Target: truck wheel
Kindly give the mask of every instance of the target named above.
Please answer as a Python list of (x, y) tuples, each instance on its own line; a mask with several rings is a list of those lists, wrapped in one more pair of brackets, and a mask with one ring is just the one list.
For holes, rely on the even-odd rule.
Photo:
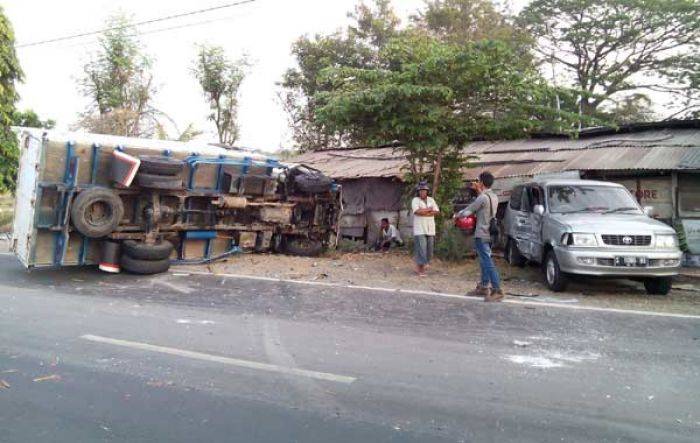
[(656, 278), (648, 278), (643, 281), (645, 288), (647, 293), (651, 295), (668, 295), (672, 287), (672, 277), (658, 277)]
[(302, 237), (293, 236), (295, 237), (286, 237), (284, 240), (284, 251), (289, 254), (299, 256), (314, 257), (319, 255), (322, 253), (323, 247), (322, 242), (318, 240), (314, 240)]
[(506, 260), (509, 264), (513, 266), (522, 267), (525, 265), (526, 259), (520, 252), (515, 241), (511, 238), (508, 238), (506, 246)]
[(143, 173), (139, 172), (136, 177), (137, 182), (141, 187), (154, 189), (173, 190), (179, 190), (183, 188), (183, 183), (182, 179), (176, 176), (171, 176)]
[(161, 260), (144, 260), (133, 258), (126, 254), (122, 254), (120, 262), (122, 269), (129, 273), (135, 274), (148, 275), (162, 273), (168, 271), (170, 264), (170, 260), (166, 258)]
[(124, 254), (128, 255), (132, 258), (143, 260), (163, 260), (169, 258), (175, 246), (171, 242), (164, 240), (158, 243), (150, 245), (143, 242), (139, 242), (132, 240), (127, 240), (123, 242)]
[(94, 187), (80, 192), (73, 202), (70, 213), (72, 223), (76, 230), (87, 238), (99, 238), (104, 237), (115, 231), (124, 214), (124, 206), (122, 201), (118, 194), (111, 189)]
[(301, 190), (299, 191), (315, 194), (329, 192), (334, 181), (330, 177), (326, 176), (319, 171), (304, 169), (296, 169), (294, 177), (294, 182), (296, 189)]
[(139, 172), (150, 174), (165, 176), (172, 176), (180, 174), (184, 168), (184, 161), (162, 156), (140, 156), (141, 163), (139, 168)]
[(568, 277), (561, 270), (558, 263), (555, 252), (552, 250), (548, 250), (544, 263), (544, 271), (546, 283), (549, 289), (556, 292), (560, 292), (565, 290), (568, 284)]

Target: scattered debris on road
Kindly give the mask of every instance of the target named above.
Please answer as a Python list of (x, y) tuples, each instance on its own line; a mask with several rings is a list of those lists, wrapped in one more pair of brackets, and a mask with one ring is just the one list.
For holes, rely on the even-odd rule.
[(56, 381), (60, 381), (62, 376), (55, 374), (45, 376), (39, 377), (33, 379), (33, 382)]

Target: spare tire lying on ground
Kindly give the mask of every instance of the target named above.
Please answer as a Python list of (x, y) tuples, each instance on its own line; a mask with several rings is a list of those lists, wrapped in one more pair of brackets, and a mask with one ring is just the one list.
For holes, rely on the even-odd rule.
[(138, 242), (134, 240), (125, 240), (122, 245), (124, 254), (128, 255), (133, 258), (143, 260), (158, 260), (169, 259), (175, 246), (171, 242), (164, 240), (154, 244), (149, 244), (142, 242)]
[(297, 236), (286, 236), (283, 240), (282, 248), (284, 252), (293, 255), (311, 257), (319, 256), (323, 251), (323, 243), (319, 240), (310, 239), (305, 237)]
[(141, 163), (138, 171), (148, 174), (171, 176), (180, 174), (184, 168), (184, 161), (164, 156), (139, 156)]
[(177, 176), (158, 175), (139, 172), (136, 176), (136, 180), (139, 185), (144, 188), (171, 190), (178, 190), (183, 189), (183, 182), (181, 178)]
[(170, 266), (170, 262), (169, 258), (158, 260), (145, 260), (133, 258), (127, 254), (122, 254), (120, 262), (121, 268), (128, 273), (146, 275), (162, 273), (167, 272)]
[(298, 166), (291, 169), (290, 173), (295, 189), (303, 192), (312, 193), (324, 193), (330, 191), (333, 181), (332, 179), (321, 172), (304, 166)]
[(108, 188), (94, 187), (85, 190), (79, 193), (73, 202), (70, 211), (71, 221), (76, 230), (87, 238), (99, 238), (104, 237), (115, 231), (124, 213), (124, 206), (122, 200), (116, 192)]

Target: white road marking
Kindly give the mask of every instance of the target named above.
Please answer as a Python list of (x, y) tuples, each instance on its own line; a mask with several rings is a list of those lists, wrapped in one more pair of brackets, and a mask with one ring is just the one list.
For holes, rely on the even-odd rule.
[[(350, 289), (357, 289), (400, 294), (425, 295), (466, 300), (483, 301), (482, 297), (477, 297), (464, 295), (420, 290), (401, 289), (341, 284), (337, 283), (299, 280), (287, 279), (239, 274), (221, 273), (217, 273), (190, 271), (189, 275), (202, 275), (218, 277), (287, 283), (303, 285), (331, 287)], [(513, 298), (506, 298), (502, 303), (522, 305), (554, 307), (562, 309), (594, 311), (647, 316), (653, 316), (677, 318), (692, 319), (700, 320), (700, 315), (659, 312), (657, 311), (645, 311), (629, 309), (605, 308), (601, 307), (576, 305), (569, 303), (548, 302), (532, 300), (517, 300)]]
[(293, 368), (258, 362), (214, 355), (193, 351), (155, 345), (87, 334), (79, 337), (85, 340), (146, 351), (178, 356), (252, 369), (273, 372), (347, 384), (353, 383), (357, 379), (353, 377), (322, 372)]

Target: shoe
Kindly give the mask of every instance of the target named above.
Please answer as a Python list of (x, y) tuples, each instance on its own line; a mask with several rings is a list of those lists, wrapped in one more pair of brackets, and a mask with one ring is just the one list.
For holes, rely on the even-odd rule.
[(505, 296), (501, 288), (498, 289), (489, 291), (489, 294), (484, 296), (484, 301), (487, 302), (498, 302), (503, 300)]
[(486, 287), (482, 286), (479, 282), (474, 290), (470, 291), (465, 294), (468, 296), (485, 297), (489, 296), (491, 291), (488, 287)]

